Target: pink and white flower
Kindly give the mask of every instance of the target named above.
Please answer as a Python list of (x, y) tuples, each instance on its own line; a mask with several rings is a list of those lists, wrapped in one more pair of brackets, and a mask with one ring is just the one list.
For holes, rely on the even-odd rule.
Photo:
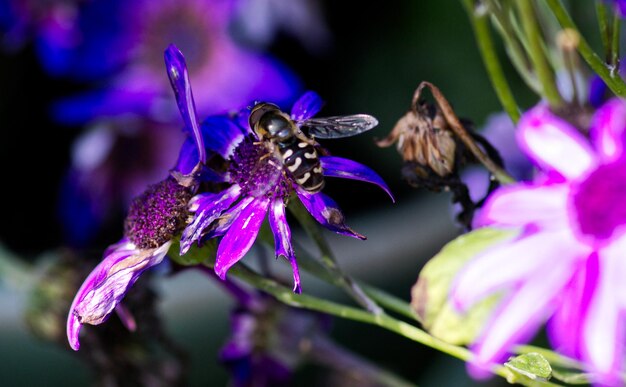
[(546, 105), (541, 104), (524, 114), (518, 125), (517, 139), (522, 149), (540, 171), (532, 183), (521, 183), (501, 188), (490, 197), (477, 220), (477, 226), (522, 229), (521, 235), (493, 247), (477, 256), (461, 271), (452, 288), (451, 297), (458, 309), (466, 310), (485, 296), (495, 293), (502, 294), (501, 302), (472, 348), (475, 354), (472, 366), (474, 370), (484, 369), (504, 359), (512, 345), (529, 340), (545, 321), (552, 345), (563, 354), (582, 360), (596, 383), (616, 384), (623, 370), (626, 295), (626, 100), (613, 99), (600, 108), (594, 116), (589, 133), (590, 141), (570, 124), (553, 114)]

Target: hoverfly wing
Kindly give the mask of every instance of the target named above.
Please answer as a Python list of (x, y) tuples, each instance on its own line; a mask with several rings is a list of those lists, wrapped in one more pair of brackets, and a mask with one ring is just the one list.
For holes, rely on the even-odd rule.
[(371, 129), (378, 125), (378, 121), (375, 117), (365, 114), (354, 114), (356, 115), (338, 116), (319, 118), (312, 118), (300, 123), (300, 127), (310, 135), (322, 139), (327, 139), (340, 138), (352, 136), (362, 133)]

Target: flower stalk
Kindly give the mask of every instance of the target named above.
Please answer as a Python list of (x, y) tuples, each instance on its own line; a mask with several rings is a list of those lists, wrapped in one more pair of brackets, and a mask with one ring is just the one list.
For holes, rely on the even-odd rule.
[(474, 0), (462, 0), (466, 9), (472, 25), (479, 50), (492, 85), (501, 104), (514, 123), (518, 121), (520, 117), (519, 109), (508, 83), (505, 77), (494, 47), (494, 45), (489, 28), (488, 18), (488, 14), (479, 14), (475, 11)]
[(542, 86), (542, 93), (553, 108), (562, 105), (563, 101), (557, 88), (552, 70), (546, 56), (542, 43), (542, 37), (540, 28), (537, 22), (537, 17), (531, 0), (522, 0), (515, 2), (517, 6), (525, 33), (528, 39), (529, 47), (529, 54), (538, 78)]
[[(579, 33), (580, 37), (580, 41), (578, 46), (578, 50), (582, 57), (597, 75), (600, 76), (612, 92), (621, 97), (626, 98), (626, 83), (620, 77), (615, 67), (605, 64), (603, 60), (594, 52), (584, 37)], [(547, 4), (562, 27), (579, 31), (570, 16), (565, 9), (560, 0), (546, 0)]]
[[(308, 309), (351, 320), (381, 327), (404, 337), (464, 361), (471, 361), (473, 354), (467, 348), (447, 343), (433, 336), (411, 324), (395, 318), (387, 314), (380, 314), (376, 315), (363, 310), (318, 298), (307, 294), (294, 294), (290, 289), (279, 284), (275, 281), (261, 276), (250, 269), (244, 263), (231, 268), (230, 275), (244, 281), (250, 285), (273, 296), (278, 300), (292, 307)], [(504, 378), (509, 378), (512, 374), (503, 366), (496, 366), (491, 372)], [(515, 382), (530, 386), (532, 381), (520, 379)], [(556, 384), (544, 381), (543, 385), (550, 386), (556, 386)]]

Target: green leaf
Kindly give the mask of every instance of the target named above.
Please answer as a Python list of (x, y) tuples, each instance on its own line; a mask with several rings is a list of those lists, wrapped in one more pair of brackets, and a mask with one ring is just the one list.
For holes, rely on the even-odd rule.
[(480, 332), (484, 322), (496, 304), (498, 297), (493, 295), (478, 303), (465, 314), (458, 313), (448, 299), (449, 290), (456, 275), (469, 260), (489, 247), (504, 240), (516, 236), (518, 232), (509, 230), (502, 230), (483, 228), (463, 235), (450, 242), (434, 257), (424, 266), (412, 291), (412, 298), (411, 305), (416, 312), (419, 320), (424, 327), (434, 336), (452, 344), (463, 345), (471, 343)]
[[(516, 376), (522, 375), (532, 380), (548, 380), (552, 375), (552, 369), (549, 362), (539, 353), (532, 352), (510, 358), (504, 365)], [(509, 382), (514, 382), (516, 381), (509, 378)]]
[(184, 266), (191, 266), (201, 264), (203, 264), (209, 267), (214, 267), (217, 248), (217, 239), (213, 238), (208, 240), (200, 247), (194, 244), (187, 253), (181, 256), (179, 253), (180, 251), (180, 247), (179, 240), (175, 240), (168, 251), (168, 257), (173, 261)]

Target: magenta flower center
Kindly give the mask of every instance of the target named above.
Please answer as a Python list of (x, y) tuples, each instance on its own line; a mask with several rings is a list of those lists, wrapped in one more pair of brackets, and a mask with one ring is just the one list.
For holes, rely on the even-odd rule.
[(152, 185), (141, 195), (133, 200), (124, 224), (125, 236), (138, 247), (143, 249), (156, 248), (170, 240), (181, 231), (185, 224), (188, 214), (187, 205), (192, 196), (190, 189), (179, 185), (173, 177), (168, 178), (156, 184)]
[(611, 237), (617, 228), (626, 224), (626, 162), (618, 162), (600, 166), (587, 177), (574, 191), (573, 202), (577, 217), (580, 232), (592, 236), (597, 239), (605, 239)]
[(283, 172), (283, 165), (279, 155), (274, 152), (272, 148), (275, 145), (267, 143), (254, 141), (252, 138), (248, 137), (238, 145), (234, 152), (229, 169), (230, 176), (232, 182), (238, 184), (242, 189), (243, 193), (251, 196), (258, 197), (265, 195), (274, 197), (278, 195), (286, 194), (287, 187)]

